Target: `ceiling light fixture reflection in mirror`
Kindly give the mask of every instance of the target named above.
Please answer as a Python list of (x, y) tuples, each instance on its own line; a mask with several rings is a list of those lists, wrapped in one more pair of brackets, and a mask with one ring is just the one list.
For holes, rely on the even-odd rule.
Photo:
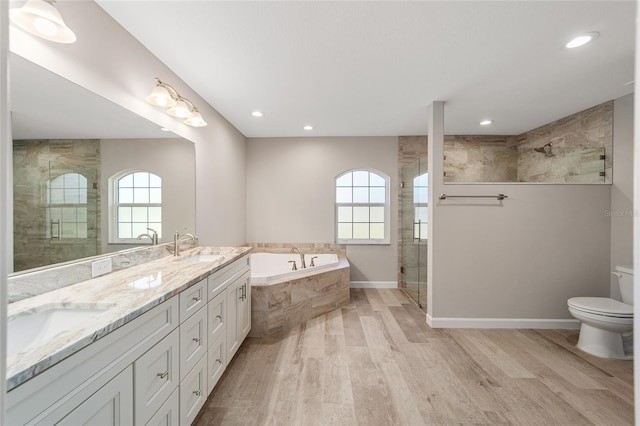
[[(159, 243), (170, 241), (173, 230), (186, 228), (195, 232), (195, 149), (193, 143), (163, 130), (159, 126), (15, 54), (11, 54), (11, 112), (14, 170), (14, 272), (130, 248), (134, 245), (146, 245), (152, 242), (148, 239), (129, 238), (128, 244), (115, 243), (108, 230), (118, 228), (110, 224), (116, 216), (109, 197), (109, 178), (127, 171), (152, 173), (162, 178), (162, 232)], [(130, 218), (132, 232), (138, 232), (137, 218)]]

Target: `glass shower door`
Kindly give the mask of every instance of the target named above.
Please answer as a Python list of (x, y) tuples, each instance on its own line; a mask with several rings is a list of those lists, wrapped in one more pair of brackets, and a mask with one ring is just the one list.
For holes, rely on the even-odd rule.
[(427, 305), (427, 257), (428, 197), (427, 160), (425, 156), (403, 167), (402, 173), (403, 179), (403, 185), (401, 193), (402, 243), (401, 288), (419, 305), (421, 309), (425, 310)]

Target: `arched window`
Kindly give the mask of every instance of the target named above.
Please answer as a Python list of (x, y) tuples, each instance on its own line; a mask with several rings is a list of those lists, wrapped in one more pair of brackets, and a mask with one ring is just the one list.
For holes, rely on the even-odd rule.
[(160, 177), (147, 171), (124, 171), (113, 176), (109, 179), (110, 191), (110, 243), (141, 243), (137, 239), (138, 235), (150, 233), (147, 228), (153, 229), (158, 233), (158, 237), (162, 237), (162, 181)]
[(83, 175), (76, 173), (65, 173), (48, 181), (46, 189), (47, 238), (56, 240), (69, 239), (87, 238), (87, 179)]
[(335, 234), (337, 243), (354, 244), (386, 244), (390, 243), (389, 210), (389, 177), (378, 171), (366, 169), (346, 171), (335, 178)]

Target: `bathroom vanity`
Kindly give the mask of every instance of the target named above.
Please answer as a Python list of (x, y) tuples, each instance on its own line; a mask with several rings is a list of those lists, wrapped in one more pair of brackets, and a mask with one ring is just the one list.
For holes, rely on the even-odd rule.
[(249, 331), (251, 325), (249, 248), (199, 248), (186, 251), (179, 257), (166, 257), (14, 303), (9, 306), (9, 349), (7, 371), (7, 424), (98, 424), (102, 425), (129, 424), (191, 424)]

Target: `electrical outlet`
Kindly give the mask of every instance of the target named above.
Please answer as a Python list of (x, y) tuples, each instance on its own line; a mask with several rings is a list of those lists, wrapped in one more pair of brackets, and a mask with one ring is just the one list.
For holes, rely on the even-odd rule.
[(92, 262), (91, 267), (92, 265), (92, 277), (96, 277), (112, 272), (112, 260), (110, 257), (105, 259)]

